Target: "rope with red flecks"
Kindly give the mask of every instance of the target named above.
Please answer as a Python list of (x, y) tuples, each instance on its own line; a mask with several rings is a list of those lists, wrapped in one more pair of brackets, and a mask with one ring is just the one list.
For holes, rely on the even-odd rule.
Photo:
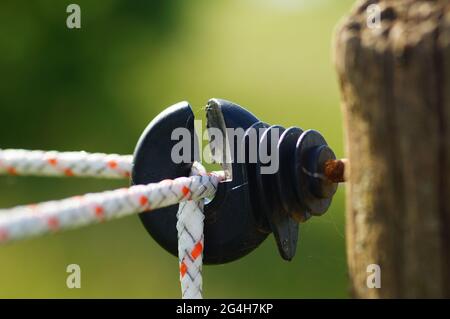
[[(190, 177), (184, 177), (143, 185), (138, 185), (106, 192), (94, 193), (58, 200), (0, 210), (0, 244), (102, 222), (142, 212), (150, 212), (156, 209), (181, 203), (177, 214), (178, 219), (177, 226), (179, 242), (180, 277), (183, 298), (202, 298), (202, 281), (203, 227), (203, 199), (214, 196), (219, 182), (226, 178), (223, 172), (206, 173), (203, 167), (198, 163), (194, 163)], [(131, 156), (96, 154), (90, 154), (83, 152), (73, 152), (67, 153), (15, 150), (2, 150), (0, 154), (0, 173), (27, 175), (42, 175), (65, 176), (68, 168), (74, 173), (68, 176), (90, 176), (111, 178), (126, 177), (130, 175), (132, 162)], [(77, 163), (76, 158), (81, 159), (82, 163)]]
[[(180, 203), (177, 215), (178, 247), (178, 251), (180, 271), (180, 279), (183, 299), (202, 299), (202, 259), (204, 243), (203, 240), (203, 224), (204, 216), (203, 211), (204, 201), (189, 200)], [(205, 176), (206, 172), (203, 166), (199, 162), (194, 162), (191, 171), (191, 176), (201, 175)], [(190, 198), (189, 188), (184, 190)]]
[(42, 151), (36, 150), (31, 151), (19, 149), (0, 149), (0, 174), (19, 175), (49, 176), (84, 177), (111, 178), (128, 178), (130, 175), (133, 157), (129, 155), (105, 154), (101, 153), (73, 152)]

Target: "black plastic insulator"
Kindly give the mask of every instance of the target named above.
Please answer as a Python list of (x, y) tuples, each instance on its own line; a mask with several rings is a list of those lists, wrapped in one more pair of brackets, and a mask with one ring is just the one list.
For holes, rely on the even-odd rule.
[[(260, 227), (273, 232), (281, 255), (284, 259), (289, 260), (293, 258), (297, 245), (299, 226), (299, 222), (304, 222), (314, 215), (321, 215), (326, 211), (337, 188), (337, 184), (328, 182), (320, 171), (327, 160), (335, 159), (335, 155), (327, 145), (323, 137), (318, 132), (313, 130), (303, 131), (299, 128), (293, 127), (286, 129), (280, 126), (272, 126), (259, 122), (248, 129), (244, 138), (243, 145), (247, 151), (250, 147), (250, 136), (258, 128), (258, 149), (264, 148), (268, 151), (264, 153), (279, 163), (276, 172), (263, 174), (262, 169), (268, 167), (260, 157), (255, 164), (247, 163), (247, 176), (253, 210)], [(251, 159), (247, 158), (247, 162)]]
[[(270, 126), (260, 121), (252, 114), (243, 108), (231, 102), (218, 99), (211, 99), (206, 108), (208, 129), (219, 129), (227, 138), (219, 143), (210, 142), (214, 158), (218, 158), (230, 179), (220, 183), (214, 199), (205, 206), (204, 235), (205, 239), (204, 264), (219, 264), (239, 259), (254, 250), (273, 231), (281, 257), (289, 261), (294, 257), (298, 241), (299, 223), (308, 220), (311, 216), (323, 214), (328, 208), (338, 185), (330, 182), (323, 177), (324, 162), (336, 157), (319, 132), (292, 127), (287, 129), (280, 126)], [(135, 150), (132, 180), (134, 184), (144, 184), (182, 176), (188, 176), (193, 162), (198, 159), (198, 150), (193, 150), (189, 161), (177, 164), (172, 162), (170, 157), (172, 148), (177, 142), (171, 139), (172, 130), (183, 126), (192, 132), (193, 144), (197, 143), (193, 125), (194, 115), (188, 103), (183, 102), (169, 108), (152, 121), (144, 132)], [(178, 209), (178, 204), (148, 214), (142, 213), (140, 217), (149, 233), (163, 248), (177, 256), (176, 213)], [(231, 144), (226, 133), (228, 128), (244, 130), (244, 135), (235, 137)], [(267, 162), (267, 157), (278, 162), (278, 168), (271, 172), (272, 162)], [(256, 155), (248, 151), (256, 146)]]

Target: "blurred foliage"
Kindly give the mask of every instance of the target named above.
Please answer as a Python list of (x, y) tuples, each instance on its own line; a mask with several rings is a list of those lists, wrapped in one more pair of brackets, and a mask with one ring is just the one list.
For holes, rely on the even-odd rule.
[[(68, 1), (34, 0), (3, 0), (0, 5), (0, 148), (13, 148), (73, 150), (131, 153), (140, 134), (148, 122), (165, 107), (181, 100), (190, 101), (199, 117), (203, 117), (201, 109), (210, 97), (226, 98), (247, 107), (266, 122), (320, 130), (339, 156), (343, 155), (342, 132), (338, 90), (331, 57), (332, 31), (340, 17), (348, 11), (352, 1), (263, 0), (195, 1), (128, 1), (124, 0), (76, 1), (82, 9), (82, 29), (68, 30), (65, 24)], [(180, 297), (176, 259), (161, 249), (144, 230), (137, 217), (128, 218), (69, 232), (0, 247), (0, 297)], [(347, 274), (345, 256), (343, 191), (339, 190), (328, 213), (301, 226), (299, 246), (295, 260), (289, 263), (281, 261), (272, 237), (249, 256), (231, 264), (204, 267), (205, 297), (289, 297), (294, 298), (347, 297)], [(5, 207), (113, 188), (127, 184), (121, 181), (77, 180), (0, 177), (0, 206)], [(82, 288), (70, 290), (66, 286), (66, 265), (78, 263), (82, 270)]]

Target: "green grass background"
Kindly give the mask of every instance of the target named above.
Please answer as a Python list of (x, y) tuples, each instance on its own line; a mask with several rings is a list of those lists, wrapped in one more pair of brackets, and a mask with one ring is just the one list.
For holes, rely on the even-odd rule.
[[(318, 129), (339, 156), (343, 156), (343, 138), (337, 82), (332, 62), (332, 38), (334, 27), (351, 6), (352, 0), (310, 0), (134, 1), (76, 1), (82, 9), (82, 30), (68, 30), (65, 25), (67, 1), (38, 0), (32, 2), (7, 0), (0, 3), (0, 148), (52, 149), (131, 153), (140, 134), (149, 121), (167, 106), (182, 100), (189, 100), (199, 116), (207, 100), (212, 97), (225, 98), (245, 106), (264, 121), (275, 124)], [(0, 247), (0, 297), (51, 297), (180, 298), (177, 259), (160, 248), (145, 231), (136, 215), (119, 220)], [(230, 297), (344, 298), (349, 296), (345, 255), (343, 190), (341, 186), (327, 214), (302, 225), (297, 255), (292, 262), (285, 262), (279, 257), (272, 235), (250, 255), (230, 264), (204, 267), (204, 295), (209, 298)], [(0, 176), (0, 208), (126, 186), (128, 182), (84, 179), (19, 178)], [(66, 266), (71, 263), (80, 264), (82, 272), (82, 289), (66, 288)]]

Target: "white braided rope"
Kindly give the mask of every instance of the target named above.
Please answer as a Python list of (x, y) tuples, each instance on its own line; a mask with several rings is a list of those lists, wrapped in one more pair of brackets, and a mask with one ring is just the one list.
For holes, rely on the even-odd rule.
[[(6, 209), (0, 209), (0, 244), (63, 230), (75, 228), (180, 203), (177, 215), (178, 246), (182, 299), (202, 299), (202, 262), (204, 242), (203, 243), (204, 198), (214, 196), (218, 183), (225, 178), (223, 172), (217, 172), (207, 175), (203, 166), (195, 161), (189, 178), (184, 177), (147, 185), (139, 185), (107, 192), (93, 193), (61, 200), (52, 201)], [(125, 178), (130, 176), (132, 164), (132, 155), (125, 155), (78, 152), (34, 151), (10, 149), (0, 150), (0, 174), (48, 176), (83, 176), (109, 178)]]
[(214, 195), (218, 184), (225, 177), (219, 172), (201, 176), (182, 177), (172, 180), (165, 180), (161, 182), (144, 185), (138, 185), (116, 190), (97, 193), (93, 193), (66, 199), (0, 210), (0, 244), (16, 240), (42, 235), (47, 233), (70, 229), (122, 217), (176, 204), (183, 201), (190, 200), (197, 201), (205, 197), (210, 197)]
[[(180, 203), (177, 215), (178, 247), (179, 264), (181, 289), (183, 299), (202, 299), (202, 262), (204, 242), (203, 227), (204, 214), (203, 213), (204, 199), (202, 198), (199, 200), (189, 200)], [(206, 175), (206, 171), (200, 163), (195, 162), (191, 170), (191, 176), (200, 175)]]
[(0, 149), (0, 174), (19, 175), (54, 176), (75, 176), (107, 178), (128, 178), (130, 175), (133, 157), (129, 155), (106, 154), (100, 153), (88, 153), (83, 151), (75, 152), (42, 151), (36, 150), (32, 151), (17, 149)]

